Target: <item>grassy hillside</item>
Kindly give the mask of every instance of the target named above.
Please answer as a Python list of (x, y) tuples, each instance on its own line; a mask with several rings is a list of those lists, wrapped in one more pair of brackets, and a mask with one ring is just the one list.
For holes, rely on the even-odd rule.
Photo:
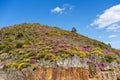
[(59, 59), (63, 59), (77, 55), (81, 58), (87, 58), (92, 54), (94, 54), (98, 56), (102, 59), (104, 58), (105, 61), (110, 62), (111, 62), (116, 59), (116, 57), (119, 53), (119, 51), (110, 47), (102, 42), (97, 41), (76, 33), (60, 29), (56, 27), (50, 27), (46, 25), (34, 24), (18, 24), (20, 25), (16, 25), (7, 27), (0, 29), (0, 62), (2, 62), (2, 64), (7, 66), (7, 68), (14, 67), (18, 68), (20, 70), (25, 67), (32, 66), (33, 68), (37, 68), (38, 66), (36, 65), (42, 57), (43, 58), (46, 60), (49, 60), (55, 62), (59, 60)]

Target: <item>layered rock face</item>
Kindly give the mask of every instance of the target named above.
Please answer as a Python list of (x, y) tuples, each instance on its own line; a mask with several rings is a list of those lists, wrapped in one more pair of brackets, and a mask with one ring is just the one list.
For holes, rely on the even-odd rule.
[(41, 68), (34, 70), (36, 71), (27, 70), (21, 71), (23, 72), (14, 69), (10, 69), (10, 70), (6, 72), (2, 71), (0, 71), (0, 80), (119, 80), (118, 76), (116, 75), (119, 74), (117, 71), (102, 71), (98, 72), (93, 76), (95, 77), (90, 78), (88, 71), (89, 70), (83, 69), (85, 68), (73, 67), (60, 67), (52, 68), (54, 67), (50, 67), (48, 68)]
[(24, 77), (25, 75), (24, 79), (27, 80), (88, 80), (88, 75), (85, 69), (81, 68), (64, 68), (58, 67), (60, 68), (41, 68), (33, 72), (27, 71), (24, 72)]

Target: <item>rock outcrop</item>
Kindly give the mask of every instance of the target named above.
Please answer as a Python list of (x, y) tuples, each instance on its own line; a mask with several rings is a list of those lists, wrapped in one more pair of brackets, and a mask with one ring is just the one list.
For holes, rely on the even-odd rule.
[(42, 68), (42, 67), (33, 71), (27, 69), (27, 70), (20, 71), (13, 69), (9, 69), (9, 70), (5, 72), (6, 71), (0, 71), (0, 80), (120, 80), (119, 78), (119, 74), (118, 72), (120, 71), (100, 71), (95, 74), (94, 77), (90, 78), (88, 71), (89, 70), (83, 69), (85, 68), (75, 67), (54, 67)]

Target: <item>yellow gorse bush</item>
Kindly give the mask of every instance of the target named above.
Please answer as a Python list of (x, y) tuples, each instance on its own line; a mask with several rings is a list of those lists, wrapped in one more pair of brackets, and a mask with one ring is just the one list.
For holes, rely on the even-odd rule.
[(18, 66), (18, 70), (23, 70), (21, 69), (26, 68), (31, 64), (27, 63), (22, 62), (22, 64), (21, 62)]
[(91, 51), (92, 54), (95, 54), (99, 56), (103, 54), (100, 48), (93, 48)]
[(62, 57), (60, 58), (64, 58), (64, 59), (69, 57), (71, 55), (62, 53), (60, 56)]
[(70, 50), (66, 50), (65, 53), (72, 55), (77, 54), (77, 51), (76, 50), (68, 49)]
[(77, 53), (79, 57), (83, 58), (87, 56), (86, 52), (82, 51), (78, 51), (78, 53)]
[(80, 50), (82, 51), (73, 50), (69, 49), (71, 50), (66, 50), (65, 52), (70, 55), (75, 55), (75, 54), (82, 58), (83, 58), (89, 55), (90, 53), (91, 52), (84, 51)]
[(59, 58), (53, 54), (47, 54), (47, 59), (50, 60), (57, 61)]
[(15, 62), (11, 63), (9, 63), (5, 66), (8, 68), (13, 68), (18, 66), (19, 65)]
[(38, 69), (38, 65), (34, 65), (32, 66), (33, 70), (34, 70)]

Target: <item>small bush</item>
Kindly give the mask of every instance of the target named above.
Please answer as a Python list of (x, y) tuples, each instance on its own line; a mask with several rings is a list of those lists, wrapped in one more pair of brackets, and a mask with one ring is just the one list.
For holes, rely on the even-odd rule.
[(100, 48), (93, 48), (91, 51), (92, 54), (97, 54), (95, 55), (101, 56), (103, 54)]
[(10, 63), (5, 66), (8, 68), (13, 68), (18, 66), (19, 65), (15, 62), (11, 63)]
[(23, 44), (22, 42), (19, 42), (16, 44), (16, 48), (22, 48)]
[(38, 65), (33, 65), (32, 67), (33, 71), (37, 69), (38, 69)]
[(31, 65), (28, 63), (23, 63), (25, 62), (21, 63), (18, 65), (18, 70), (23, 70), (21, 69), (26, 68)]
[(109, 55), (105, 55), (105, 59), (106, 61), (111, 63), (112, 62), (115, 60), (116, 60), (116, 58), (115, 54), (107, 54)]
[(86, 57), (88, 53), (83, 51), (78, 51), (78, 53), (77, 53), (80, 58), (82, 58)]
[(3, 50), (6, 46), (1, 44), (0, 45), (0, 50)]
[(71, 55), (67, 54), (64, 54), (64, 53), (60, 55), (62, 59), (63, 58), (64, 59), (69, 57)]
[(57, 61), (58, 59), (58, 57), (53, 54), (47, 54), (46, 60), (47, 59), (53, 61)]
[(109, 67), (111, 71), (114, 71), (116, 69), (112, 66)]
[(16, 37), (16, 38), (20, 39), (19, 38), (23, 37), (23, 34), (19, 32)]

